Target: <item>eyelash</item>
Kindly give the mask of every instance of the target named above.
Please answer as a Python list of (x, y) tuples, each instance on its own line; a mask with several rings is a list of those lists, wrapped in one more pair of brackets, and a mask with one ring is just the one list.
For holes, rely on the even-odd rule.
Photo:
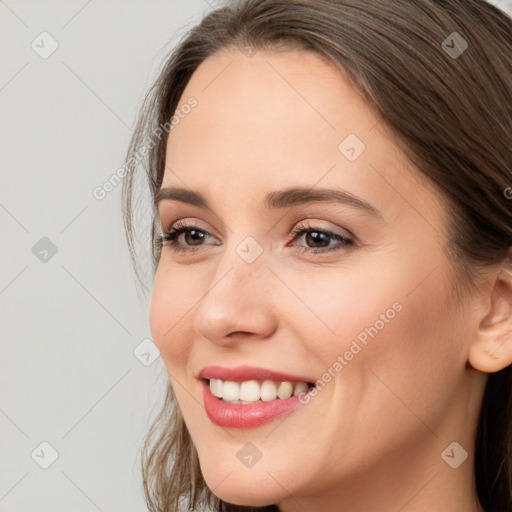
[[(345, 249), (349, 246), (354, 245), (354, 240), (340, 234), (325, 230), (316, 228), (304, 223), (300, 223), (292, 232), (293, 240), (299, 236), (309, 232), (322, 233), (333, 239), (337, 240), (340, 244), (334, 247), (316, 249), (305, 246), (297, 246), (301, 252), (324, 253)], [(210, 233), (194, 225), (188, 225), (182, 221), (178, 221), (171, 229), (170, 231), (163, 234), (158, 237), (161, 245), (165, 245), (170, 246), (174, 252), (195, 252), (200, 250), (201, 245), (192, 249), (181, 246), (177, 244), (177, 240), (182, 233), (193, 231), (198, 231), (212, 237)]]

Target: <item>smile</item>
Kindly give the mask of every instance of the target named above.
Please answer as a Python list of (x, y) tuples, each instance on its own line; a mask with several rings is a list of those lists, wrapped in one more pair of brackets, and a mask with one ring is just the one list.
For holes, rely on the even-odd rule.
[[(294, 383), (293, 396), (289, 393), (293, 383), (284, 381), (279, 383), (264, 380), (261, 384), (257, 381), (246, 381), (242, 382), (224, 381), (217, 379), (201, 379), (200, 383), (202, 387), (204, 406), (208, 417), (214, 424), (226, 428), (238, 428), (243, 429), (254, 428), (268, 423), (283, 415), (288, 413), (302, 405), (299, 396), (316, 387), (303, 382)], [(219, 393), (220, 386), (222, 386), (222, 396), (215, 396), (211, 388), (213, 387), (215, 392)], [(240, 396), (253, 398), (251, 400), (240, 400)], [(284, 397), (280, 399), (278, 392)], [(235, 397), (227, 401), (227, 397)], [(259, 397), (255, 400), (257, 393)], [(262, 395), (267, 399), (263, 400)]]
[(212, 394), (226, 402), (247, 404), (259, 401), (271, 401), (277, 399), (287, 399), (293, 396), (296, 396), (314, 386), (305, 382), (296, 382), (284, 381), (278, 382), (270, 380), (259, 381), (255, 380), (250, 380), (239, 382), (211, 378), (209, 381), (209, 386)]

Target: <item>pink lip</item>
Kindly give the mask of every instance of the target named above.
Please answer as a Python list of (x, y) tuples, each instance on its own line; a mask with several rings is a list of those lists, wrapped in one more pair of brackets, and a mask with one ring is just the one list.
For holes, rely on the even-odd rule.
[(219, 366), (210, 366), (202, 369), (198, 376), (201, 379), (220, 379), (226, 381), (240, 382), (250, 380), (256, 380), (261, 381), (265, 380), (299, 382), (314, 383), (316, 379), (302, 376), (295, 376), (262, 368), (247, 366), (240, 366), (233, 368), (227, 368)]
[(205, 379), (200, 381), (203, 391), (203, 396), (206, 413), (212, 422), (222, 427), (229, 428), (238, 428), (245, 429), (257, 427), (267, 423), (286, 413), (290, 412), (303, 404), (299, 400), (300, 395), (294, 396), (288, 399), (278, 399), (267, 402), (262, 401), (252, 404), (230, 404), (216, 397), (211, 393), (208, 382)]

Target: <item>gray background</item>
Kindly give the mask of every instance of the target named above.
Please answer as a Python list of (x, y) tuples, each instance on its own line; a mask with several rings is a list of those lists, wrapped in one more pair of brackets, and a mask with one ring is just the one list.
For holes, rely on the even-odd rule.
[[(0, 0), (0, 344), (0, 512), (93, 511), (129, 512), (145, 510), (139, 471), (139, 447), (150, 419), (157, 413), (166, 381), (165, 368), (150, 340), (148, 321), (149, 299), (138, 295), (123, 235), (119, 185), (100, 201), (92, 193), (121, 167), (138, 106), (165, 56), (183, 32), (211, 9), (215, 1), (69, 0)], [(512, 0), (493, 1), (512, 13)]]

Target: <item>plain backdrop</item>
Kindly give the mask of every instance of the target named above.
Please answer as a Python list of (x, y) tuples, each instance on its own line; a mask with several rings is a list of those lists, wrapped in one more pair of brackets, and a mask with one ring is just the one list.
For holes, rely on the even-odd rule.
[[(159, 406), (166, 381), (165, 368), (151, 341), (148, 323), (149, 300), (138, 296), (123, 233), (119, 185), (99, 200), (92, 193), (121, 167), (139, 104), (166, 55), (182, 34), (215, 6), (214, 0), (59, 0), (0, 0), (0, 492), (0, 512), (129, 512), (146, 510), (141, 487), (139, 451), (142, 437)], [(512, 13), (512, 0), (492, 1)]]

